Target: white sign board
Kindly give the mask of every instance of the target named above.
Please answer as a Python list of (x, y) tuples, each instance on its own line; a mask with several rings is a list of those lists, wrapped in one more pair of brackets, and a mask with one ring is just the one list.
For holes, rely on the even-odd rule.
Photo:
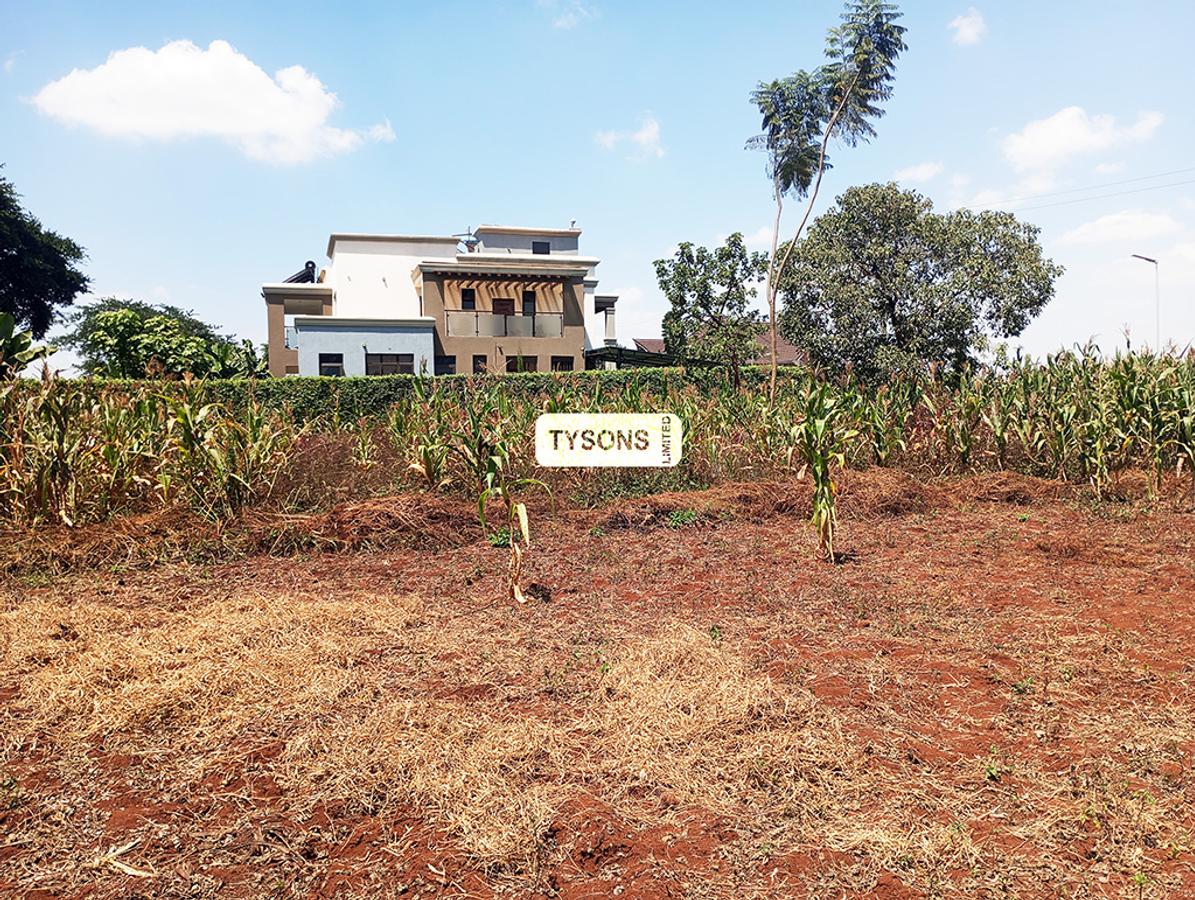
[(673, 467), (681, 461), (683, 441), (683, 426), (678, 416), (667, 413), (554, 413), (540, 415), (536, 422), (536, 457), (538, 465), (546, 467)]

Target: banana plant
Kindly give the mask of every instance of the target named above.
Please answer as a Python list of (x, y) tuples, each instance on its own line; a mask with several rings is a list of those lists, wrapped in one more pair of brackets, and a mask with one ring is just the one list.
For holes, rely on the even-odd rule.
[(0, 313), (0, 381), (8, 380), (17, 376), (31, 363), (54, 353), (57, 348), (50, 345), (34, 346), (30, 331), (16, 331), (14, 316), (7, 313)]

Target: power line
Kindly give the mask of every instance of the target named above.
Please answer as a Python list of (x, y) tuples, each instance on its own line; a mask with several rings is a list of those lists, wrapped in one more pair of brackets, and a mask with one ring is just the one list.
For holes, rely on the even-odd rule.
[(1050, 208), (1095, 200), (1104, 199), (1156, 190), (1187, 185), (1195, 184), (1195, 179), (1128, 190), (1057, 202), (1026, 207), (1019, 207), (1008, 211), (1015, 212), (1020, 212)]
[(1087, 191), (1100, 190), (1107, 188), (1195, 171), (1195, 167), (1189, 167), (1112, 182), (1039, 194), (1008, 198), (1002, 202), (1007, 203), (1016, 203), (1024, 201), (1040, 199)]

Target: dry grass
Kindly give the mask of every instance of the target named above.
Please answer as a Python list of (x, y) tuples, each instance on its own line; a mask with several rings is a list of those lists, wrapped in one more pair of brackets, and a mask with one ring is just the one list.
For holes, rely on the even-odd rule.
[(683, 625), (671, 625), (654, 635), (615, 648), (602, 686), (581, 724), (593, 744), (587, 777), (603, 787), (604, 798), (625, 806), (639, 806), (644, 817), (658, 812), (661, 795), (669, 806), (697, 806), (720, 815), (733, 815), (745, 805), (760, 815), (782, 817), (796, 825), (809, 826), (828, 817), (830, 805), (843, 805), (859, 750), (843, 733), (838, 718), (818, 705), (808, 690), (785, 690), (751, 666), (738, 645), (727, 645), (717, 636)]
[[(1087, 562), (1068, 557), (1074, 578), (1054, 589), (1059, 606), (982, 607), (977, 595), (934, 586), (919, 572), (901, 586), (900, 557), (871, 572), (819, 569), (822, 586), (783, 596), (776, 567), (771, 598), (701, 616), (664, 598), (646, 609), (587, 596), (566, 608), (541, 603), (517, 611), (480, 602), (476, 589), (386, 592), (384, 576), (354, 576), (369, 556), (344, 556), (262, 576), (264, 566), (226, 580), (179, 568), (173, 591), (76, 578), (30, 593), (10, 585), (0, 597), (0, 689), (13, 692), (0, 719), (3, 772), (41, 780), (8, 798), (19, 815), (4, 822), (7, 846), (38, 848), (9, 859), (0, 883), (67, 893), (90, 887), (111, 896), (146, 887), (103, 860), (112, 847), (141, 836), (124, 861), (154, 874), (152, 894), (219, 893), (219, 885), (171, 869), (178, 853), (202, 870), (219, 860), (326, 875), (332, 863), (297, 851), (326, 809), (345, 820), (392, 822), (413, 815), (429, 823), (495, 886), (543, 889), (572, 853), (552, 841), (565, 812), (601, 805), (627, 834), (676, 833), (697, 823), (717, 831), (722, 870), (685, 888), (693, 896), (839, 895), (873, 891), (891, 872), (932, 896), (1036, 896), (1043, 884), (1077, 897), (1101, 877), (1112, 895), (1160, 897), (1180, 889), (1167, 861), (1190, 858), (1195, 744), (1188, 668), (1158, 668), (1174, 654), (1162, 631), (1081, 627), (1071, 611)], [(722, 566), (713, 591), (742, 585), (766, 538), (794, 525), (786, 519), (684, 532)], [(171, 818), (107, 836), (104, 811), (129, 802), (122, 790), (147, 806), (178, 804)], [(855, 498), (889, 519), (882, 538), (914, 555), (889, 505), (914, 490), (903, 480)], [(626, 543), (602, 562), (610, 579), (647, 569)], [(289, 835), (252, 852), (236, 850), (244, 830)], [(485, 549), (463, 548), (438, 560), (461, 571)], [(115, 780), (100, 763), (116, 753), (138, 760)], [(237, 814), (225, 821), (209, 811), (215, 788)], [(253, 757), (254, 777), (268, 776), (278, 789), (264, 792), (246, 773)], [(992, 554), (1014, 540), (993, 526)], [(375, 870), (392, 861), (383, 853), (360, 863)], [(1014, 506), (1001, 527), (1025, 528)], [(182, 834), (183, 849), (169, 849), (166, 833)]]

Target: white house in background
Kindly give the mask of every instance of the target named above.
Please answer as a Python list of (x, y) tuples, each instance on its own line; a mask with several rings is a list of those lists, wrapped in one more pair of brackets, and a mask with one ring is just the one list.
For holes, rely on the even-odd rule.
[(598, 294), (595, 273), (599, 258), (579, 255), (580, 230), (483, 225), (468, 237), (337, 233), (330, 236), (327, 247), (328, 265), (318, 270), (314, 262), (284, 281), (262, 284), (262, 295), (267, 306), (270, 371), (275, 375), (372, 375), (425, 372), (431, 374), (520, 371), (562, 371), (609, 365), (598, 360), (600, 348), (616, 346), (615, 296)]

